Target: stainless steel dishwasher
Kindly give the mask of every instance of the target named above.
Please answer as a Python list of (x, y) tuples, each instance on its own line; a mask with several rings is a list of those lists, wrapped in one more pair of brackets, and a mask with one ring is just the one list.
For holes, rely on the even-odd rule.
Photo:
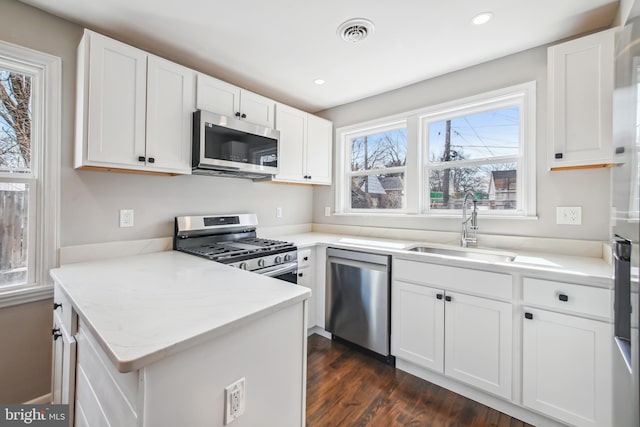
[(393, 363), (394, 359), (390, 354), (390, 256), (327, 247), (327, 280), (325, 306), (326, 310), (325, 325), (326, 330), (332, 333), (332, 337), (350, 342), (374, 353), (388, 363)]

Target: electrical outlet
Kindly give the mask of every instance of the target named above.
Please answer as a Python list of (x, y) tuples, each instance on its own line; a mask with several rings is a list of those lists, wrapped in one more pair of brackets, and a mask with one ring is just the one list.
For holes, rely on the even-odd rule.
[(277, 207), (276, 210), (276, 217), (278, 218), (282, 218), (283, 213), (282, 211), (282, 207)]
[(134, 225), (134, 210), (132, 209), (123, 209), (119, 211), (119, 227), (123, 228), (124, 227), (133, 227)]
[(556, 224), (577, 225), (582, 225), (582, 207), (556, 207)]
[(326, 206), (325, 208), (324, 215), (327, 217), (331, 216), (331, 208), (330, 206)]
[(244, 413), (245, 409), (245, 378), (243, 377), (225, 388), (225, 414), (224, 425), (228, 425)]

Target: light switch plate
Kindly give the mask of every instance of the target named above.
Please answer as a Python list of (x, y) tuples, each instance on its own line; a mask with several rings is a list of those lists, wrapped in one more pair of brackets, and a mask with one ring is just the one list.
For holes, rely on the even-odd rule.
[(132, 209), (123, 209), (119, 211), (119, 225), (121, 228), (126, 227), (133, 227), (134, 225), (134, 210)]
[(324, 214), (326, 217), (330, 217), (331, 215), (331, 208), (330, 206), (326, 206), (325, 209)]
[(582, 207), (556, 207), (556, 223), (564, 225), (582, 225)]

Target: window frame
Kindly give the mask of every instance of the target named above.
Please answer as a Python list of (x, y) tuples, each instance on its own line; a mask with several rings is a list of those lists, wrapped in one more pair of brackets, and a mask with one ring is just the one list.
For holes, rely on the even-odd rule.
[[(424, 124), (425, 118), (445, 116), (464, 111), (473, 111), (480, 112), (494, 109), (498, 105), (513, 105), (514, 99), (521, 103), (520, 113), (520, 143), (522, 147), (520, 154), (521, 162), (518, 171), (521, 176), (518, 180), (518, 210), (482, 210), (483, 218), (494, 218), (536, 219), (536, 82), (531, 81), (519, 84), (394, 115), (341, 127), (336, 129), (337, 157), (337, 164), (335, 180), (335, 215), (410, 216), (437, 218), (459, 218), (461, 210), (427, 209), (428, 203), (425, 190), (429, 186), (425, 174), (425, 164), (428, 158), (427, 147), (424, 137), (426, 130)], [(404, 121), (407, 129), (407, 159), (405, 173), (405, 206), (404, 210), (390, 209), (350, 209), (350, 147), (348, 143), (350, 138), (364, 135)]]
[[(396, 119), (390, 118), (383, 121), (370, 123), (370, 126), (362, 126), (355, 127), (353, 131), (345, 131), (340, 133), (341, 143), (341, 149), (340, 164), (338, 169), (341, 173), (342, 181), (338, 188), (337, 192), (345, 213), (378, 214), (383, 213), (402, 214), (407, 212), (407, 191), (406, 187), (407, 165), (401, 167), (381, 168), (358, 171), (351, 171), (351, 145), (350, 143), (352, 139), (393, 130), (406, 129), (408, 134), (407, 118)], [(351, 208), (351, 178), (355, 176), (361, 176), (376, 175), (382, 173), (390, 174), (397, 173), (404, 173), (405, 187), (402, 208), (397, 209), (355, 208)]]
[(60, 202), (60, 183), (61, 101), (61, 58), (6, 42), (0, 40), (0, 67), (32, 76), (32, 139), (30, 172), (0, 172), (0, 181), (12, 183), (29, 183), (28, 240), (28, 279), (27, 284), (0, 286), (0, 307), (25, 303), (51, 297), (53, 290), (53, 282), (48, 271), (58, 265)]

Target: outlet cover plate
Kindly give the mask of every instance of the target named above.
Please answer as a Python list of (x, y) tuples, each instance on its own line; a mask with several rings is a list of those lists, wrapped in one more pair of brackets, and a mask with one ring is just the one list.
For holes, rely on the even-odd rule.
[(134, 210), (132, 209), (123, 209), (119, 211), (119, 225), (121, 228), (126, 227), (133, 227), (134, 225)]
[(582, 207), (556, 207), (556, 223), (564, 225), (582, 225)]
[(224, 425), (228, 425), (242, 415), (245, 410), (245, 378), (243, 377), (226, 387), (225, 388), (225, 410)]

